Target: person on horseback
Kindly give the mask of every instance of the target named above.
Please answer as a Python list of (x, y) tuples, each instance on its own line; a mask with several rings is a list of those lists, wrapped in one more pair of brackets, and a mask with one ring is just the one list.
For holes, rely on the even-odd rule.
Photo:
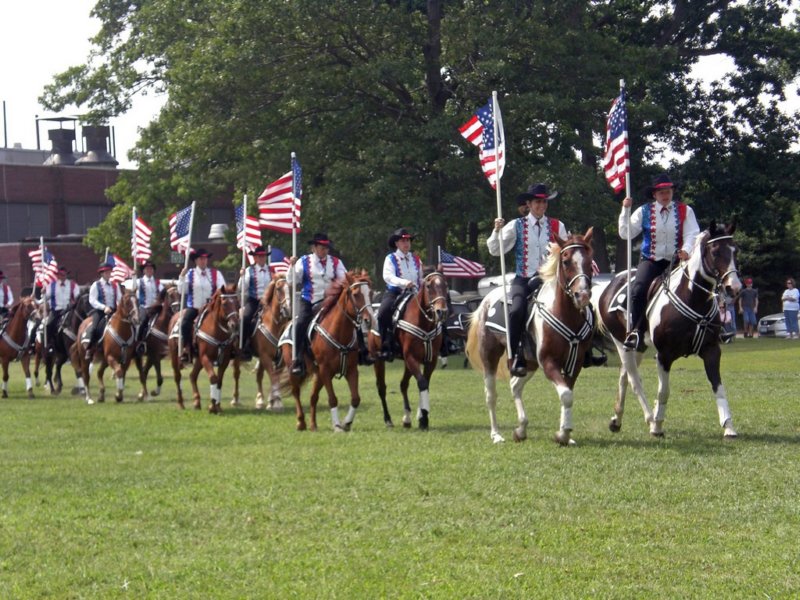
[(139, 325), (136, 337), (138, 341), (136, 348), (136, 355), (143, 356), (146, 351), (145, 337), (146, 337), (151, 319), (161, 311), (161, 304), (160, 300), (161, 294), (165, 288), (163, 284), (159, 279), (155, 277), (155, 265), (150, 259), (141, 264), (142, 274), (137, 283), (137, 299), (139, 306), (143, 308), (144, 313)]
[(59, 267), (56, 280), (47, 285), (44, 290), (44, 298), (39, 303), (46, 302), (48, 312), (45, 324), (47, 343), (46, 351), (51, 354), (54, 350), (54, 344), (57, 334), (58, 326), (64, 313), (72, 308), (80, 295), (80, 290), (78, 285), (67, 277), (68, 273), (66, 268)]
[(258, 311), (260, 301), (271, 279), (271, 274), (266, 262), (270, 252), (263, 246), (257, 246), (248, 253), (254, 257), (255, 263), (241, 271), (238, 289), (246, 291), (245, 300), (242, 313), (243, 343), (241, 350), (241, 360), (248, 360), (252, 358), (251, 340), (255, 327), (255, 317)]
[(381, 342), (381, 350), (377, 358), (391, 362), (394, 357), (392, 338), (392, 314), (398, 298), (407, 290), (419, 289), (422, 284), (423, 274), (422, 264), (419, 256), (411, 251), (411, 244), (415, 236), (410, 233), (404, 227), (394, 231), (388, 239), (388, 246), (392, 251), (385, 256), (382, 275), (387, 288), (383, 294), (377, 316), (378, 325)]
[(213, 254), (203, 249), (198, 249), (189, 256), (194, 262), (194, 267), (190, 269), (185, 269), (180, 273), (179, 284), (180, 288), (186, 295), (186, 303), (181, 322), (181, 334), (183, 341), (183, 353), (181, 357), (182, 362), (187, 363), (191, 361), (192, 327), (199, 312), (208, 302), (216, 290), (225, 285), (224, 275), (216, 269), (209, 267), (209, 259)]
[(674, 185), (667, 173), (661, 173), (653, 179), (652, 185), (646, 188), (645, 195), (651, 201), (641, 206), (631, 213), (632, 198), (626, 197), (623, 201), (618, 223), (619, 234), (622, 239), (633, 239), (641, 233), (643, 237), (640, 252), (640, 261), (629, 293), (630, 311), (630, 329), (623, 344), (626, 348), (645, 351), (644, 334), (647, 328), (646, 304), (649, 287), (654, 279), (669, 269), (675, 254), (682, 261), (688, 260), (700, 230), (692, 208), (677, 200), (673, 201)]
[(14, 296), (12, 291), (2, 270), (0, 270), (0, 323), (4, 322), (8, 316), (10, 308), (13, 304), (14, 300)]
[(89, 315), (92, 319), (92, 323), (87, 329), (82, 340), (85, 344), (85, 359), (91, 362), (96, 344), (105, 326), (107, 319), (116, 309), (118, 300), (121, 296), (121, 291), (118, 284), (109, 280), (113, 266), (107, 262), (100, 265), (97, 271), (100, 276), (90, 287), (89, 296), (89, 302), (92, 308)]
[(340, 258), (328, 255), (332, 244), (325, 233), (315, 233), (312, 240), (308, 242), (312, 247), (312, 252), (300, 258), (290, 257), (291, 268), (287, 271), (287, 279), (290, 285), (301, 285), (298, 313), (296, 318), (294, 338), (296, 346), (291, 372), (293, 375), (301, 377), (305, 374), (305, 366), (304, 355), (308, 347), (308, 328), (314, 313), (324, 298), (325, 292), (333, 281), (346, 281), (346, 269)]
[[(537, 270), (549, 252), (549, 246), (556, 236), (563, 240), (569, 236), (564, 224), (558, 219), (546, 217), (545, 213), (549, 201), (559, 197), (557, 191), (550, 194), (545, 183), (534, 183), (528, 187), (527, 191), (518, 196), (518, 201), (525, 200), (530, 214), (515, 219), (506, 224), (503, 218), (495, 218), (493, 231), (487, 241), (487, 246), (491, 255), (498, 256), (514, 248), (516, 260), (516, 274), (510, 285), (509, 296), (509, 329), (510, 347), (509, 371), (513, 376), (522, 377), (528, 374), (522, 346), (527, 310), (527, 297), (538, 290), (542, 282), (537, 275)], [(500, 243), (502, 229), (502, 249)]]

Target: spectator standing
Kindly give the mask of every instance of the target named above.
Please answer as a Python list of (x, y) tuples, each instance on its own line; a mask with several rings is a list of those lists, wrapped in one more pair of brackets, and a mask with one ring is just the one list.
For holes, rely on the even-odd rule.
[(796, 339), (800, 338), (800, 333), (798, 330), (798, 311), (800, 311), (800, 294), (795, 286), (795, 280), (789, 276), (786, 281), (786, 289), (782, 295), (783, 308), (785, 319), (787, 334), (787, 339)]
[(753, 280), (749, 277), (745, 279), (745, 287), (740, 293), (738, 298), (739, 312), (742, 316), (743, 320), (744, 334), (744, 338), (753, 338), (757, 325), (758, 301), (758, 290), (753, 287)]

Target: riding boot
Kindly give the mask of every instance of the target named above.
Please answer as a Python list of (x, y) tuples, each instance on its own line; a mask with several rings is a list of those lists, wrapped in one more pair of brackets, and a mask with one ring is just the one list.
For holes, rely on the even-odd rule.
[(450, 352), (450, 347), (449, 349), (450, 342), (448, 337), (446, 324), (443, 325), (441, 347), (440, 345), (439, 355), (444, 358), (449, 356)]
[(393, 352), (391, 335), (386, 331), (382, 331), (380, 335), (381, 339), (381, 349), (379, 353), (378, 358), (387, 362), (392, 362), (394, 359), (394, 352)]
[(604, 366), (607, 362), (607, 355), (603, 354), (599, 356), (594, 356), (592, 349), (591, 347), (585, 354), (583, 363), (583, 367), (587, 368), (595, 366)]
[(359, 328), (356, 332), (359, 350), (358, 357), (358, 364), (368, 366), (373, 364), (374, 360), (370, 354), (366, 343), (363, 331)]
[(635, 329), (628, 333), (623, 343), (623, 345), (626, 349), (635, 350), (639, 352), (643, 352), (646, 350), (646, 346), (644, 342), (644, 332), (637, 329)]
[(509, 371), (512, 376), (519, 377), (525, 377), (527, 374), (527, 365), (524, 354), (522, 342), (519, 343), (516, 353), (508, 360)]

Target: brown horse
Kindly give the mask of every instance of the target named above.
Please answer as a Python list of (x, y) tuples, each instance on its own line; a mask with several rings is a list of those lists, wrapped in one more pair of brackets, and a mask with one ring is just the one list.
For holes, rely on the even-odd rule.
[(281, 381), (281, 374), (286, 371), (283, 367), (282, 355), (278, 345), (279, 339), (291, 320), (291, 308), (290, 287), (285, 276), (275, 274), (265, 290), (264, 296), (261, 301), (261, 319), (252, 337), (252, 348), (259, 361), (256, 377), (258, 392), (256, 398), (256, 408), (261, 409), (265, 408), (263, 389), (263, 378), (265, 371), (268, 375), (271, 383), (268, 404), (270, 410), (279, 410), (283, 408), (280, 395)]
[[(334, 432), (350, 431), (360, 400), (358, 389), (358, 356), (357, 329), (361, 327), (365, 312), (370, 323), (374, 322), (374, 316), (370, 302), (371, 281), (365, 270), (358, 273), (349, 271), (344, 282), (335, 281), (328, 287), (319, 316), (311, 326), (309, 349), (313, 358), (306, 356), (306, 375), (299, 377), (291, 374), (290, 383), (296, 407), (297, 430), (306, 430), (306, 423), (300, 396), (301, 386), (313, 370), (315, 376), (310, 397), (310, 430), (317, 431), (316, 408), (321, 388), (325, 387), (328, 397)], [(350, 407), (344, 423), (340, 422), (338, 411), (338, 400), (333, 389), (332, 381), (335, 376), (345, 377), (349, 386), (351, 397)], [(282, 343), (284, 364), (291, 364), (292, 345)]]
[[(532, 304), (527, 330), (534, 344), (534, 354), (526, 353), (528, 376), (511, 378), (511, 389), (518, 415), (518, 426), (514, 431), (514, 441), (526, 440), (528, 421), (522, 400), (522, 390), (536, 369), (541, 366), (546, 377), (555, 387), (561, 402), (560, 426), (554, 440), (561, 445), (571, 444), (572, 420), (573, 389), (583, 364), (584, 353), (590, 348), (594, 327), (594, 319), (590, 304), (592, 268), (591, 227), (584, 236), (574, 235), (565, 240), (558, 239), (550, 246), (551, 254), (539, 270), (544, 282), (537, 297)], [(487, 405), (489, 409), (492, 442), (504, 442), (498, 428), (496, 413), (496, 376), (498, 364), (506, 351), (505, 325), (502, 319), (503, 307), (502, 288), (496, 288), (483, 300), (471, 319), (467, 342), (467, 353), (473, 367), (483, 372)]]
[[(99, 386), (97, 402), (105, 402), (104, 371), (110, 366), (116, 377), (116, 388), (115, 401), (123, 402), (125, 375), (133, 357), (135, 342), (135, 334), (139, 321), (138, 303), (135, 294), (125, 291), (119, 301), (115, 312), (111, 315), (99, 344), (99, 352), (94, 353), (93, 360), (97, 364), (97, 378)], [(95, 404), (89, 392), (90, 361), (86, 359), (81, 340), (86, 330), (92, 323), (91, 317), (86, 317), (79, 327), (77, 339), (72, 345), (70, 352), (73, 364), (85, 384), (85, 399), (88, 405)]]
[(741, 288), (735, 262), (736, 247), (733, 237), (735, 225), (717, 227), (713, 222), (710, 227), (696, 238), (694, 249), (689, 260), (650, 288), (647, 314), (650, 337), (655, 348), (659, 382), (656, 405), (651, 411), (643, 389), (639, 368), (644, 353), (626, 349), (622, 344), (626, 329), (626, 309), (617, 299), (625, 293), (626, 273), (618, 274), (602, 294), (597, 307), (603, 329), (613, 340), (621, 360), (621, 365), (614, 414), (609, 425), (610, 431), (617, 432), (621, 429), (627, 385), (629, 384), (639, 400), (652, 436), (660, 437), (664, 435), (663, 424), (669, 392), (669, 377), (672, 364), (679, 358), (695, 354), (701, 358), (716, 401), (720, 425), (726, 438), (737, 437), (720, 373), (720, 359), (719, 334), (722, 324), (719, 318), (718, 290), (729, 286), (735, 295)]
[[(143, 401), (150, 396), (155, 397), (159, 395), (163, 384), (163, 379), (161, 369), (161, 362), (167, 355), (169, 323), (171, 318), (180, 308), (180, 293), (176, 286), (169, 286), (160, 293), (161, 309), (152, 319), (144, 339), (146, 349), (143, 356), (136, 355), (135, 361), (139, 375), (139, 380), (142, 388), (138, 396), (138, 401)], [(147, 384), (147, 376), (151, 368), (155, 368), (156, 378), (156, 388), (148, 393)]]
[[(207, 305), (197, 318), (196, 335), (197, 352), (195, 356), (190, 376), (193, 393), (193, 405), (195, 409), (201, 409), (201, 400), (197, 382), (200, 370), (204, 369), (208, 375), (210, 384), (210, 395), (209, 412), (215, 414), (221, 413), (221, 388), (224, 374), (231, 359), (238, 338), (239, 316), (239, 299), (235, 284), (226, 284), (215, 292)], [(185, 408), (181, 383), (181, 363), (178, 351), (178, 336), (180, 336), (180, 320), (183, 313), (178, 313), (172, 317), (170, 324), (169, 353), (171, 359), (177, 391), (177, 402), (180, 408)]]
[(11, 361), (18, 359), (22, 365), (25, 376), (26, 387), (28, 398), (34, 398), (33, 385), (30, 372), (30, 355), (27, 350), (27, 331), (29, 319), (40, 319), (38, 308), (32, 297), (27, 297), (18, 301), (11, 307), (8, 320), (0, 335), (0, 362), (2, 362), (3, 375), (2, 388), (2, 398), (8, 398), (8, 366)]
[[(429, 425), (430, 402), (429, 387), (431, 376), (437, 365), (437, 360), (443, 337), (442, 331), (448, 314), (447, 298), (448, 288), (445, 278), (441, 273), (435, 272), (426, 276), (423, 280), (421, 289), (414, 292), (405, 305), (404, 311), (396, 325), (395, 337), (400, 346), (405, 367), (400, 386), (404, 407), (403, 426), (407, 428), (411, 426), (411, 410), (408, 398), (409, 382), (412, 374), (416, 380), (420, 396), (418, 414), (417, 412), (419, 429), (427, 430)], [(377, 387), (383, 410), (384, 421), (387, 427), (393, 426), (386, 400), (385, 363), (381, 360), (376, 360), (374, 366)], [(380, 334), (376, 331), (371, 331), (369, 338), (370, 352), (376, 356), (381, 346)]]

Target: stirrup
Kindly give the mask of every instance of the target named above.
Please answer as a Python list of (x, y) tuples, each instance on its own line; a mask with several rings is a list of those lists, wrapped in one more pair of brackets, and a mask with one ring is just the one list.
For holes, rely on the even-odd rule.
[(636, 329), (628, 333), (623, 343), (624, 347), (631, 350), (637, 349), (639, 345), (640, 341), (640, 334)]
[(736, 334), (735, 332), (725, 331), (720, 331), (719, 338), (720, 342), (725, 343), (729, 343), (735, 338)]
[(291, 369), (291, 374), (297, 376), (301, 376), (305, 374), (305, 362), (303, 358), (299, 357), (293, 361)]
[(508, 360), (508, 365), (509, 371), (512, 376), (519, 377), (525, 377), (527, 374), (527, 367), (526, 362), (523, 356), (518, 353), (513, 357)]

